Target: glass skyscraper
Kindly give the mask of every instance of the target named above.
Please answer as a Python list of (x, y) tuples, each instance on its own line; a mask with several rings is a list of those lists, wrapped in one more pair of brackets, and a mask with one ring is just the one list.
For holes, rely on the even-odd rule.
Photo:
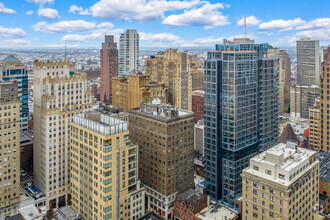
[(21, 103), (20, 106), (20, 131), (26, 131), (28, 128), (28, 117), (29, 113), (28, 102), (28, 75), (26, 67), (19, 59), (12, 55), (9, 55), (9, 56), (2, 60), (0, 64), (0, 69), (1, 77), (0, 79), (3, 81), (12, 81), (16, 80), (18, 83), (18, 91), (20, 98)]
[(234, 199), (241, 195), (242, 190), (241, 179), (240, 175), (242, 170), (248, 166), (249, 159), (261, 151), (269, 148), (278, 143), (278, 57), (267, 57), (267, 50), (272, 47), (267, 44), (254, 44), (253, 40), (243, 38), (237, 39), (232, 42), (225, 40), (223, 44), (216, 45), (216, 50), (208, 53), (207, 59), (205, 62), (205, 105), (204, 109), (205, 129), (205, 181), (208, 186), (208, 192), (213, 200), (221, 200), (230, 207), (234, 207)]

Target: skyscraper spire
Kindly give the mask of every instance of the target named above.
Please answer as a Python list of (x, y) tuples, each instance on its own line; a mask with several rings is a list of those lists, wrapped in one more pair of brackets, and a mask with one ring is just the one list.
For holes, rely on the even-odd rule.
[(246, 20), (246, 16), (244, 16), (244, 38), (247, 38), (247, 29)]
[(64, 56), (65, 56), (64, 60), (66, 60), (67, 51), (66, 50), (66, 43), (65, 46), (65, 52)]

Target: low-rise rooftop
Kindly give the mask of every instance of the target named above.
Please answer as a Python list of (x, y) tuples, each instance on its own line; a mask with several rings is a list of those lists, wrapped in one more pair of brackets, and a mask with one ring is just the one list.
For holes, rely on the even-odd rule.
[(298, 148), (298, 143), (289, 141), (285, 144), (281, 142), (272, 148), (250, 159), (250, 167), (243, 170), (243, 174), (245, 173), (249, 173), (263, 178), (286, 186), (290, 185), (294, 181), (311, 167), (310, 161), (310, 157), (316, 154), (316, 151), (311, 150), (303, 148)]
[(108, 115), (103, 114), (97, 111), (91, 111), (89, 112), (81, 113), (74, 115), (73, 119), (73, 123), (93, 131), (100, 134), (104, 136), (107, 136), (128, 131), (127, 124), (128, 123), (124, 121), (117, 118), (112, 117)]
[(236, 212), (230, 209), (229, 209), (222, 205), (218, 203), (219, 204), (213, 204), (206, 208), (196, 215), (196, 217), (202, 220), (236, 220), (239, 218), (239, 214)]

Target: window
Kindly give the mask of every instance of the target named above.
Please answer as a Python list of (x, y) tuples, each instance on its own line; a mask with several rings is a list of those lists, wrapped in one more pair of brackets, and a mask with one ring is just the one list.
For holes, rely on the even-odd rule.
[(253, 168), (254, 170), (259, 171), (259, 167), (254, 165)]
[(279, 178), (284, 180), (285, 179), (285, 175), (281, 174), (279, 174)]
[(265, 170), (265, 173), (269, 175), (271, 175), (273, 173), (269, 170)]

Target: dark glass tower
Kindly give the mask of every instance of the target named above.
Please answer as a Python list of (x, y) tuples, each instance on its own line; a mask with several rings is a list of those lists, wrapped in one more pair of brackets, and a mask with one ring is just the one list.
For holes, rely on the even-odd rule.
[(240, 172), (248, 166), (250, 158), (260, 152), (278, 143), (278, 57), (267, 57), (267, 50), (272, 47), (267, 44), (254, 44), (253, 40), (242, 38), (244, 39), (236, 39), (232, 42), (225, 40), (223, 44), (216, 45), (216, 50), (208, 53), (207, 59), (205, 62), (205, 105), (204, 109), (205, 129), (205, 180), (208, 187), (208, 192), (213, 200), (221, 200), (230, 207), (234, 207), (234, 199), (242, 194)]

